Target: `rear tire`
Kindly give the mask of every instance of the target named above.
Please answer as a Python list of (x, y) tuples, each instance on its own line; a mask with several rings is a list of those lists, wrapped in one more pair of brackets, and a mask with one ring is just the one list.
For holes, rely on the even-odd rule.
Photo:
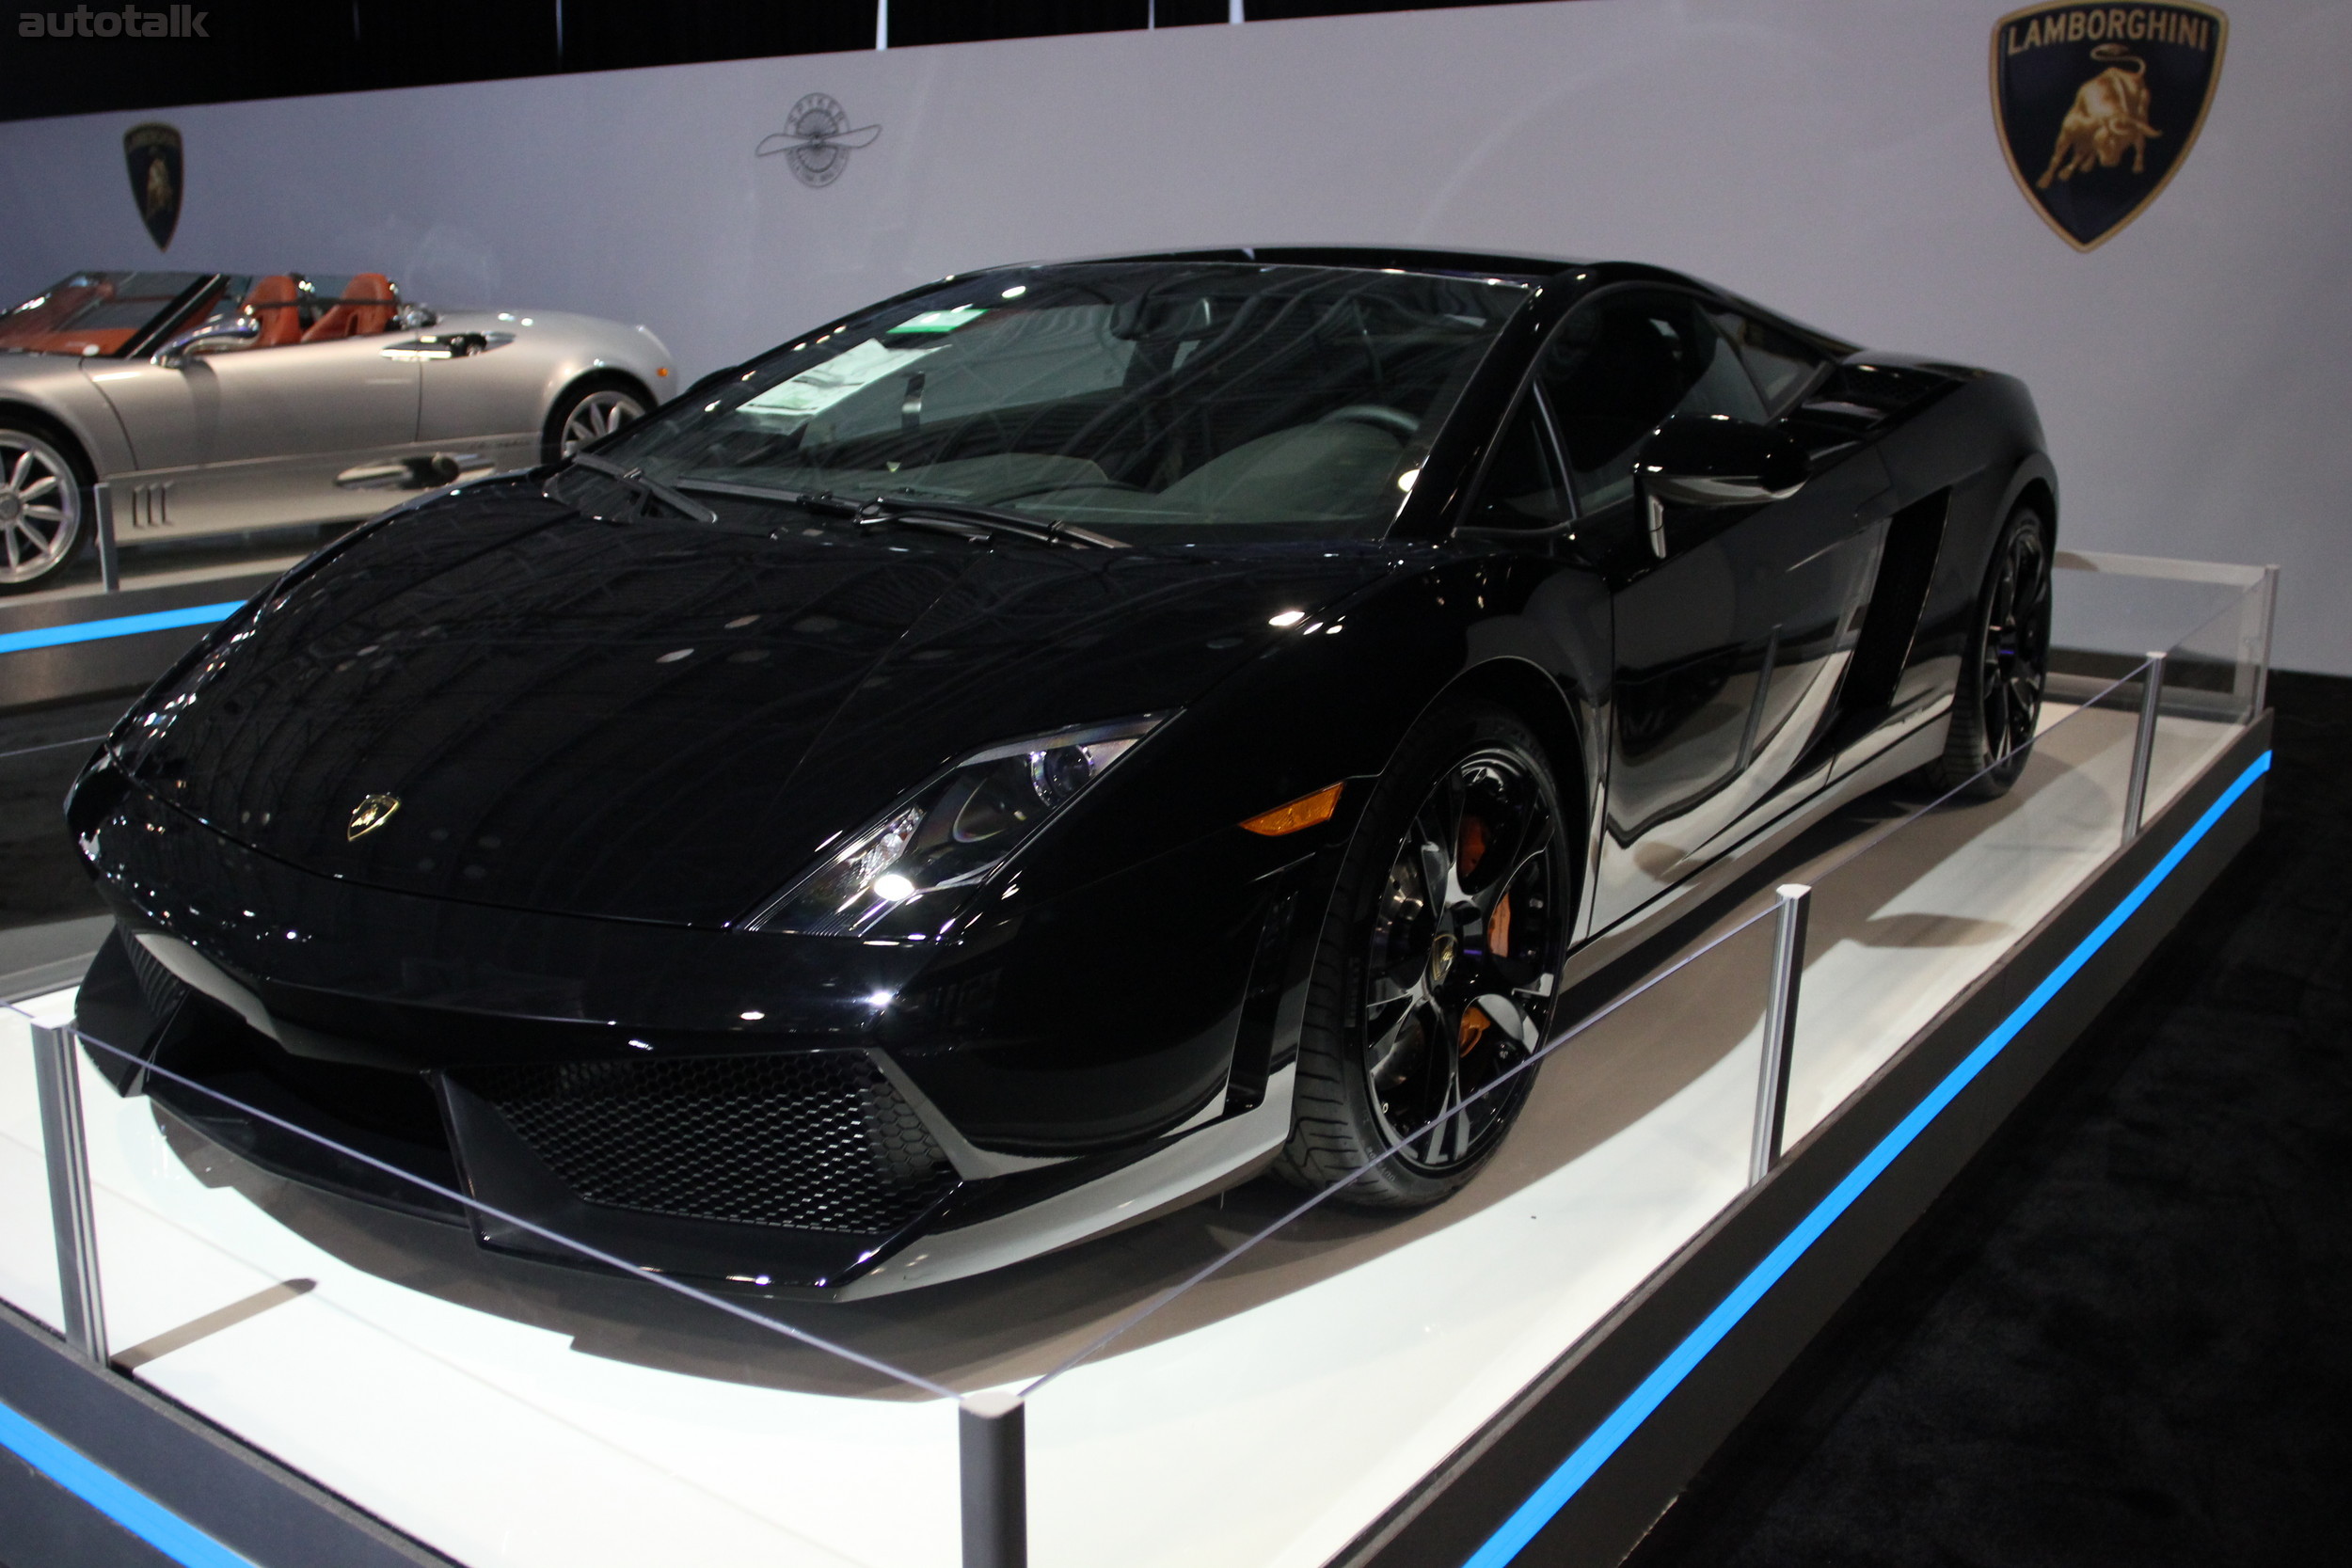
[[(1419, 1207), (1439, 1200), (1465, 1184), (1499, 1148), (1533, 1086), (1533, 1068), (1479, 1095), (1542, 1045), (1565, 959), (1577, 873), (1560, 801), (1541, 741), (1517, 715), (1488, 701), (1470, 701), (1444, 706), (1418, 725), (1373, 792), (1342, 864), (1311, 972), (1296, 1070), (1292, 1132), (1274, 1168), (1290, 1181), (1317, 1191), (1354, 1177), (1340, 1200), (1372, 1208)], [(1368, 1170), (1363, 1168), (1401, 1142), (1405, 1147)]]
[(27, 418), (14, 417), (0, 421), (0, 592), (31, 591), (52, 580), (73, 562), (88, 535), (88, 499), (93, 482), (89, 468), (73, 442), (57, 430)]
[(2006, 794), (2022, 773), (2030, 753), (2047, 678), (2051, 619), (2051, 548), (2049, 528), (2037, 510), (2026, 504), (2012, 513), (1996, 544), (1974, 616), (1971, 637), (1957, 685), (1944, 755), (1920, 772), (1921, 784), (1937, 794), (1955, 792), (1967, 799), (1991, 800)]

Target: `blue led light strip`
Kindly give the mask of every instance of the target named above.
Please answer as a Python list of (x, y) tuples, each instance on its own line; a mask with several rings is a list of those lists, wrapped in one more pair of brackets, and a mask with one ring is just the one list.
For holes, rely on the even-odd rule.
[(6, 1404), (0, 1402), (0, 1444), (39, 1472), (169, 1559), (189, 1568), (258, 1568), (255, 1563), (178, 1515)]
[(1586, 1438), (1466, 1562), (1463, 1568), (1502, 1568), (1515, 1558), (1816, 1241), (2090, 959), (2271, 765), (2271, 752), (2260, 754), (2133, 889), (2016, 1007), (1865, 1156)]
[(243, 602), (236, 600), (0, 634), (0, 654), (95, 641), (157, 630), (207, 626), (219, 622), (240, 608)]

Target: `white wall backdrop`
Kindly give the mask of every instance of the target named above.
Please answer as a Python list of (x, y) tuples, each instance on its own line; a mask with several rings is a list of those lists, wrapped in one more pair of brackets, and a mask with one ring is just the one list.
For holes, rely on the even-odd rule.
[[(2352, 8), (2331, 0), (2252, 0), (2232, 5), (2228, 55), (2202, 137), (2154, 206), (2098, 251), (2075, 254), (2028, 208), (2003, 162), (1988, 102), (1988, 38), (2006, 0), (1583, 0), (1580, 2), (805, 56), (0, 125), (0, 294), (22, 299), (72, 268), (156, 262), (128, 192), (121, 132), (159, 117), (185, 134), (186, 203), (165, 265), (243, 271), (389, 271), (414, 299), (594, 312), (654, 326), (690, 377), (907, 284), (980, 264), (1145, 247), (1241, 243), (1386, 242), (1649, 260), (1696, 272), (1855, 340), (2021, 373), (2037, 392), (2062, 480), (2062, 535), (2071, 546), (2282, 564), (2282, 665), (2352, 674), (2352, 523), (2343, 479), (2352, 409)], [(811, 189), (754, 148), (808, 91), (828, 92), (881, 135), (833, 185)]]

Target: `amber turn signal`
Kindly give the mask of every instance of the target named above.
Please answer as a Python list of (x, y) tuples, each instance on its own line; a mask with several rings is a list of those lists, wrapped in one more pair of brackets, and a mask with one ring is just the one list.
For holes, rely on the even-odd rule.
[(1326, 822), (1334, 815), (1343, 787), (1343, 783), (1333, 784), (1248, 819), (1239, 824), (1246, 830), (1264, 836), (1278, 836), (1294, 832)]

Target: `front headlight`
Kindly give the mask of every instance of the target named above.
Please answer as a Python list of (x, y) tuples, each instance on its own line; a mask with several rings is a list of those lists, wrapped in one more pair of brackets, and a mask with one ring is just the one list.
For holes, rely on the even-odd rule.
[(958, 763), (852, 836), (755, 912), (746, 924), (751, 928), (820, 935), (861, 935), (893, 909), (931, 893), (971, 886), (983, 879), (1160, 723), (1167, 715), (1153, 715), (1055, 732), (984, 749)]

